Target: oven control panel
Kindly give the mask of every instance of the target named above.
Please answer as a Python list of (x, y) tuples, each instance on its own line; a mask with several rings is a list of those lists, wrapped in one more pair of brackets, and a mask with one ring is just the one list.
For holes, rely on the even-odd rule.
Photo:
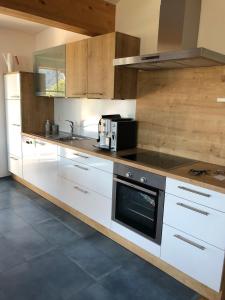
[(156, 189), (165, 190), (166, 181), (166, 177), (162, 176), (152, 173), (138, 169), (128, 166), (121, 164), (115, 163), (114, 166), (114, 174), (117, 176), (123, 177), (136, 182), (140, 182), (142, 184), (156, 188)]

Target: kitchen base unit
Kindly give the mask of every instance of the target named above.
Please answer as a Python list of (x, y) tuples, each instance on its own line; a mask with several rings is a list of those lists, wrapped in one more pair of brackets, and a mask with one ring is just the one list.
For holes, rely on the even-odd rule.
[(157, 267), (188, 287), (194, 290), (201, 295), (207, 299), (212, 300), (225, 300), (224, 296), (223, 291), (217, 292), (196, 280), (174, 267), (170, 264), (162, 260), (161, 258), (154, 255), (149, 252), (151, 249), (146, 250), (135, 244), (127, 238), (123, 237), (114, 229), (112, 230), (102, 225), (98, 222), (92, 219), (85, 214), (80, 212), (69, 205), (71, 204), (66, 203), (51, 195), (45, 192), (21, 178), (14, 175), (13, 178), (17, 181), (56, 205), (100, 232), (110, 238), (124, 247), (142, 258), (153, 265)]

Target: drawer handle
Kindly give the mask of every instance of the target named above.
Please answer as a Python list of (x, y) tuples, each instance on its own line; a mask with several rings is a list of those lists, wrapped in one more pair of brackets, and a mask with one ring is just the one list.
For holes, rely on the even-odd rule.
[(198, 244), (190, 240), (185, 238), (180, 235), (174, 235), (174, 237), (186, 243), (190, 244), (190, 245), (195, 247), (203, 251), (207, 249), (205, 247)]
[(83, 170), (88, 171), (90, 169), (77, 165), (75, 165), (73, 166)]
[(88, 191), (85, 190), (80, 188), (81, 187), (75, 186), (74, 185), (74, 189), (75, 189), (85, 194), (88, 194)]
[(74, 156), (76, 156), (86, 159), (90, 158), (89, 157), (78, 153), (73, 153)]
[(17, 161), (18, 161), (18, 159), (14, 157), (10, 157), (10, 159)]
[(19, 127), (21, 127), (21, 125), (17, 124), (12, 124), (12, 126)]
[(204, 193), (191, 189), (181, 186), (178, 186), (179, 189), (189, 192), (194, 193), (198, 195), (199, 195), (209, 198), (212, 196), (209, 194)]
[(190, 206), (179, 202), (175, 204), (177, 204), (177, 205), (182, 207), (193, 211), (203, 215), (208, 216), (209, 214), (209, 213), (204, 211)]

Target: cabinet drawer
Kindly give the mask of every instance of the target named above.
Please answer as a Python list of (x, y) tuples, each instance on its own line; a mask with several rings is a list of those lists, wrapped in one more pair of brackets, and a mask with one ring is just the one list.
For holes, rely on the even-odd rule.
[(166, 185), (166, 193), (172, 194), (179, 197), (195, 202), (201, 205), (207, 206), (217, 210), (225, 212), (225, 195), (223, 194), (194, 185), (182, 182), (182, 181), (175, 180), (173, 179), (167, 178)]
[(99, 170), (88, 165), (82, 164), (75, 161), (60, 157), (59, 160), (59, 172), (60, 176), (74, 182), (75, 183), (80, 184), (87, 187), (92, 190), (107, 197), (112, 198), (112, 193), (113, 175), (109, 173)]
[(99, 223), (108, 228), (110, 227), (111, 217), (111, 210), (112, 204), (111, 200), (96, 193), (82, 186), (71, 182), (61, 177), (60, 181), (60, 185), (64, 188), (59, 190), (59, 196), (58, 194), (59, 199), (78, 211)]
[(79, 152), (75, 150), (59, 147), (59, 155), (66, 158), (71, 159), (79, 163), (82, 163), (99, 169), (108, 172), (113, 173), (113, 162), (109, 160), (102, 159), (94, 156), (89, 155), (85, 153)]
[(183, 231), (215, 246), (225, 251), (225, 236), (222, 228), (225, 228), (225, 214), (219, 211), (211, 209), (207, 207), (199, 205), (193, 202), (188, 201), (170, 194), (166, 194), (165, 200), (164, 215), (164, 223), (171, 226)]
[(13, 155), (9, 155), (8, 160), (8, 170), (13, 174), (18, 176), (22, 178), (23, 177), (22, 166), (22, 159)]
[(221, 282), (223, 270), (224, 256), (224, 252), (221, 250), (195, 238), (175, 229), (172, 228), (164, 224), (163, 230), (161, 250), (161, 259), (162, 259), (171, 265), (214, 290), (218, 292), (220, 291)]

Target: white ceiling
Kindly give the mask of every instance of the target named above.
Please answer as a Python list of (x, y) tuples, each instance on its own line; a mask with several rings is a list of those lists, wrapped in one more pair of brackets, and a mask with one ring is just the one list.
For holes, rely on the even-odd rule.
[(47, 26), (29, 21), (24, 20), (22, 19), (0, 14), (0, 29), (4, 29), (15, 30), (21, 31), (30, 34), (36, 34), (45, 29), (49, 27)]

